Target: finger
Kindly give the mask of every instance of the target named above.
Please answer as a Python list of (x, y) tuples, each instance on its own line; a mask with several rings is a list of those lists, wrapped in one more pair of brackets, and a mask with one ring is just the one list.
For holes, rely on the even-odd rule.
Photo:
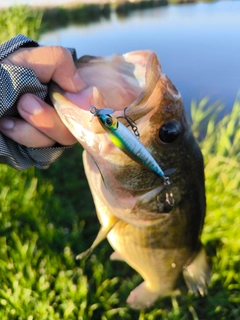
[(48, 147), (52, 147), (55, 143), (55, 141), (54, 141), (39, 131), (31, 125), (25, 121), (20, 119), (12, 118), (8, 117), (10, 118), (1, 118), (0, 121), (0, 130), (4, 135), (18, 143), (27, 147), (38, 148)]
[(48, 83), (51, 79), (57, 83), (60, 87), (67, 91), (73, 92), (77, 92), (81, 90), (86, 86), (74, 64), (71, 53), (65, 48), (57, 46), (50, 46), (50, 47), (24, 48), (19, 49), (10, 55), (4, 60), (10, 63), (23, 66), (34, 70), (37, 76), (42, 83)]
[(57, 113), (55, 109), (42, 100), (36, 96), (32, 94), (25, 94), (20, 98), (17, 106), (19, 113), (22, 117), (24, 119), (33, 126), (51, 139), (63, 145), (71, 145), (77, 141), (74, 137), (63, 123)]

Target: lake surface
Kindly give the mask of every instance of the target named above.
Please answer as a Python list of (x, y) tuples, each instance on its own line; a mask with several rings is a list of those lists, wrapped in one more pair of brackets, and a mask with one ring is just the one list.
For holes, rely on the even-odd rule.
[(167, 74), (181, 93), (188, 115), (191, 101), (194, 99), (198, 101), (208, 95), (212, 101), (219, 99), (226, 105), (225, 110), (230, 111), (240, 88), (240, 1), (221, 1), (221, 2), (172, 5), (133, 12), (125, 18), (120, 18), (113, 12), (109, 20), (102, 19), (101, 21), (82, 26), (73, 25), (43, 34), (40, 39), (40, 43), (44, 45), (59, 45), (76, 48), (78, 56), (87, 54), (104, 56), (116, 53), (124, 53), (135, 50), (150, 49), (157, 53), (162, 65), (163, 72)]

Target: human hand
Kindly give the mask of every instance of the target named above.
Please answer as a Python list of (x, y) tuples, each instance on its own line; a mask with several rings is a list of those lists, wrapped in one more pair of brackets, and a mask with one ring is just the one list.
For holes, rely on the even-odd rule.
[[(16, 142), (25, 146), (34, 148), (49, 147), (53, 146), (56, 142), (62, 145), (72, 145), (76, 140), (62, 122), (54, 108), (33, 94), (25, 94), (18, 100), (17, 107), (18, 111), (22, 118), (5, 117), (0, 119), (0, 130), (3, 134)], [(40, 82), (46, 84), (51, 80), (57, 83), (64, 90), (74, 93), (83, 89), (85, 84), (79, 75), (75, 66), (70, 52), (64, 48), (56, 46), (50, 46), (52, 47), (21, 48), (17, 50), (2, 61), (4, 63), (27, 67), (34, 70)]]

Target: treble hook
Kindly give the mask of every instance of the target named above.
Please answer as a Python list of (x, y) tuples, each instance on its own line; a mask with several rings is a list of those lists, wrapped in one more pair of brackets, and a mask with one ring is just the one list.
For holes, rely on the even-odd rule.
[(131, 127), (131, 128), (133, 132), (137, 138), (140, 138), (140, 134), (139, 133), (138, 128), (134, 120), (128, 116), (127, 117), (126, 112), (127, 106), (124, 110), (124, 116), (117, 117), (120, 118), (124, 118)]
[(159, 212), (164, 213), (169, 213), (172, 209), (174, 205), (175, 201), (174, 202), (174, 197), (172, 192), (170, 189), (170, 182), (169, 177), (164, 176), (163, 178), (164, 180), (164, 185), (166, 192), (166, 197), (164, 202), (160, 201), (159, 200), (159, 195), (157, 198), (158, 202)]
[(168, 210), (171, 210), (174, 205), (174, 199), (172, 191), (170, 189), (170, 182), (169, 177), (164, 176), (163, 178), (164, 180), (164, 184), (166, 191), (166, 198), (164, 203), (164, 207), (168, 208)]

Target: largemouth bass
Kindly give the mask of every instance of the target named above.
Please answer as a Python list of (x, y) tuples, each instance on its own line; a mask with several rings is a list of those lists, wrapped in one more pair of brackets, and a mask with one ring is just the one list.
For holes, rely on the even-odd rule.
[[(203, 157), (197, 143), (194, 138), (186, 117), (181, 95), (166, 75), (162, 73), (159, 61), (155, 53), (150, 51), (138, 51), (104, 58), (85, 56), (78, 60), (77, 64), (81, 76), (86, 84), (86, 88), (78, 94), (65, 93), (54, 83), (51, 88), (51, 99), (62, 120), (84, 148), (83, 159), (85, 171), (94, 201), (101, 228), (91, 248), (79, 257), (89, 254), (99, 242), (106, 237), (114, 250), (111, 258), (125, 261), (141, 275), (145, 281), (130, 293), (127, 302), (131, 307), (138, 309), (149, 307), (159, 298), (174, 294), (178, 277), (182, 272), (189, 290), (205, 295), (210, 278), (210, 271), (205, 252), (200, 240), (206, 210)], [(91, 105), (99, 109), (109, 108), (114, 110), (113, 116), (130, 129), (128, 118), (135, 122), (139, 135), (139, 140), (156, 161), (163, 172), (170, 172), (171, 191), (174, 199), (174, 206), (165, 210), (166, 192), (163, 179), (147, 168), (138, 163), (114, 145), (95, 116), (89, 112)]]

